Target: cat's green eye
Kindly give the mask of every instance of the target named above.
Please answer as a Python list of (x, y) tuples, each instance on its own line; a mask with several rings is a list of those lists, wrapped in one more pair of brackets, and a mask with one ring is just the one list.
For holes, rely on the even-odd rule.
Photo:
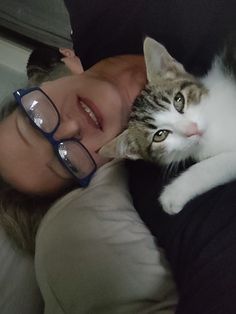
[(166, 130), (160, 130), (156, 132), (153, 138), (153, 142), (160, 142), (164, 141), (167, 137), (169, 135), (170, 131)]
[(175, 109), (180, 113), (183, 113), (184, 112), (185, 100), (185, 99), (182, 93), (180, 92), (179, 92), (175, 95), (174, 100), (174, 105)]

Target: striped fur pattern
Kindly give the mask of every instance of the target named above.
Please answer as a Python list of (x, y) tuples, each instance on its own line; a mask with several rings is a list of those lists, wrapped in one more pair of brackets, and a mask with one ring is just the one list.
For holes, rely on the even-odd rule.
[[(173, 114), (173, 119), (179, 115), (173, 104), (175, 96), (180, 92), (185, 95), (186, 107), (186, 111), (188, 106), (196, 106), (200, 101), (202, 95), (207, 93), (207, 92), (203, 85), (191, 76), (189, 75), (183, 75), (185, 76), (166, 80), (164, 84), (147, 84), (145, 88), (135, 102), (130, 117), (128, 131), (129, 129), (130, 145), (134, 146), (133, 150), (138, 150), (141, 157), (143, 159), (164, 164), (169, 164), (172, 162), (177, 162), (188, 157), (188, 150), (183, 157), (183, 146), (179, 147), (178, 154), (174, 148), (168, 146), (168, 137), (163, 142), (156, 142), (153, 140), (156, 133), (159, 129), (166, 128), (166, 125), (163, 125), (162, 118), (165, 114)], [(174, 131), (173, 126), (171, 131)]]
[(203, 77), (198, 79), (187, 73), (181, 64), (172, 58), (163, 45), (148, 37), (144, 43), (144, 54), (146, 63), (148, 83), (145, 88), (135, 102), (129, 123), (128, 128), (115, 139), (103, 147), (100, 152), (104, 155), (111, 157), (135, 159), (142, 159), (161, 163), (168, 166), (184, 161), (188, 158), (195, 160), (195, 164), (190, 167), (167, 185), (163, 190), (159, 198), (160, 203), (165, 211), (170, 214), (175, 214), (182, 210), (188, 201), (201, 194), (215, 187), (229, 182), (236, 179), (236, 49), (236, 42), (235, 37), (228, 42), (221, 54), (214, 58), (210, 71)]

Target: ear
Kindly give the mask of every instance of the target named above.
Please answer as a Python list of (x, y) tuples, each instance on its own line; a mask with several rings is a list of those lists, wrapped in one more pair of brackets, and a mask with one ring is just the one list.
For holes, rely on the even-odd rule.
[(111, 158), (132, 159), (140, 159), (141, 157), (139, 154), (135, 153), (135, 149), (128, 139), (128, 130), (126, 130), (106, 144), (100, 149), (98, 153), (102, 156)]
[(167, 78), (172, 78), (176, 77), (177, 72), (185, 73), (183, 65), (176, 61), (168, 52), (164, 46), (148, 36), (144, 41), (144, 56), (146, 64), (147, 74), (148, 81), (151, 82), (159, 76)]
[(61, 59), (73, 74), (80, 74), (85, 71), (84, 70), (81, 62), (79, 57), (75, 55), (75, 51), (69, 48), (60, 48), (59, 50), (60, 52), (64, 57)]

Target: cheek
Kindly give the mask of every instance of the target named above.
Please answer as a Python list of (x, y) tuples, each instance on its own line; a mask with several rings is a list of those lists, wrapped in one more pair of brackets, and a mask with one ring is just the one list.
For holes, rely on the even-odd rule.
[(168, 158), (168, 163), (175, 162), (179, 162), (186, 159), (190, 157), (196, 145), (196, 141), (193, 139), (185, 137), (175, 134), (171, 134), (165, 144), (166, 150), (167, 160)]
[(0, 140), (1, 144), (0, 149), (0, 173), (3, 179), (18, 190), (27, 193), (43, 194), (56, 192), (68, 184), (67, 180), (64, 180), (53, 173), (47, 166), (48, 161), (51, 160), (51, 148), (47, 142), (39, 137), (26, 125), (24, 130), (21, 124), (21, 133), (25, 135), (23, 140), (16, 128), (15, 118), (16, 112), (10, 116), (5, 121), (0, 124)]
[(56, 175), (43, 165), (37, 162), (37, 160), (32, 160), (20, 158), (19, 154), (19, 159), (15, 160), (10, 156), (6, 162), (4, 163), (4, 167), (1, 172), (3, 179), (15, 188), (20, 191), (31, 194), (47, 194), (54, 193), (60, 190), (69, 184), (69, 180), (64, 180)]
[(172, 162), (176, 162), (179, 161), (181, 153), (182, 147), (183, 149), (183, 144), (181, 139), (173, 134), (170, 134), (165, 141), (160, 145), (159, 150), (163, 152), (162, 156), (162, 160), (161, 160), (163, 164), (168, 165), (172, 163)]
[(113, 159), (110, 158), (107, 158), (98, 154), (98, 152), (101, 148), (103, 146), (108, 142), (116, 136), (107, 136), (106, 134), (99, 137), (98, 135), (97, 138), (95, 133), (95, 135), (87, 136), (86, 140), (83, 140), (81, 141), (82, 143), (86, 148), (87, 149), (94, 160), (98, 169), (100, 167), (102, 166)]
[(182, 137), (175, 134), (170, 134), (165, 142), (166, 150), (168, 154), (170, 154), (174, 152), (177, 152), (182, 150), (184, 145), (184, 139)]
[(98, 168), (110, 161), (111, 161), (111, 158), (107, 158), (103, 157), (96, 153), (93, 153), (92, 156), (97, 166), (97, 168)]

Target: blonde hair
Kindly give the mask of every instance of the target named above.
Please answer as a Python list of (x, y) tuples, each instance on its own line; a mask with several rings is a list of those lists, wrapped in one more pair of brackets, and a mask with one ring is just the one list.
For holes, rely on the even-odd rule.
[(20, 192), (14, 189), (10, 186), (0, 187), (0, 222), (5, 231), (11, 240), (20, 248), (34, 255), (35, 245), (35, 238), (38, 227), (42, 218), (51, 205), (55, 200), (55, 198), (51, 198), (31, 196)]

